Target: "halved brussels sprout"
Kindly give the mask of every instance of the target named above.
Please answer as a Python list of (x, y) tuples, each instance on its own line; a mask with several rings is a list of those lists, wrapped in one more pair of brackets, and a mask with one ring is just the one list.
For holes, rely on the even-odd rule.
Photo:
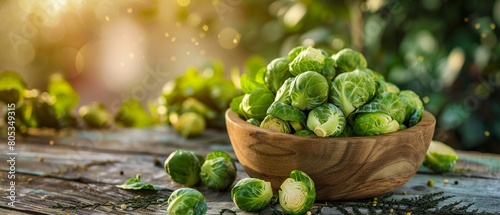
[(231, 197), (235, 205), (240, 209), (245, 211), (252, 212), (259, 211), (266, 207), (270, 203), (273, 193), (271, 183), (260, 179), (254, 178), (244, 178), (237, 182), (231, 191)]
[(268, 129), (274, 131), (285, 133), (289, 133), (293, 132), (291, 130), (290, 124), (286, 121), (274, 116), (269, 115), (264, 118), (260, 125), (261, 128)]
[(328, 82), (325, 77), (317, 72), (312, 71), (308, 71), (297, 75), (291, 84), (290, 89), (291, 105), (301, 110), (311, 110), (316, 107), (326, 102), (328, 98), (328, 94), (329, 86)]
[(188, 151), (179, 149), (173, 152), (169, 155), (165, 161), (164, 166), (165, 171), (174, 182), (188, 186), (192, 186), (197, 184), (200, 180), (199, 175), (201, 165), (204, 163), (204, 158), (196, 152)]
[(99, 103), (91, 103), (91, 104), (80, 107), (79, 112), (80, 116), (88, 127), (93, 128), (107, 128), (111, 126), (112, 122), (112, 117), (111, 115), (104, 105), (105, 104)]
[(455, 150), (449, 146), (442, 142), (438, 141), (432, 140), (426, 153), (425, 159), (424, 160), (423, 165), (436, 172), (448, 172), (452, 170), (456, 162), (459, 158)]
[(289, 69), (290, 73), (296, 76), (303, 73), (307, 71), (313, 71), (320, 72), (323, 68), (325, 61), (326, 58), (323, 54), (321, 50), (313, 48), (314, 47), (309, 47), (301, 52), (291, 61), (289, 65)]
[(265, 74), (264, 80), (267, 87), (271, 92), (276, 93), (278, 90), (287, 79), (293, 75), (289, 72), (289, 66), (290, 60), (287, 58), (276, 58), (267, 65), (267, 70)]
[(249, 94), (245, 94), (240, 104), (240, 108), (244, 114), (246, 119), (253, 118), (260, 120), (264, 119), (266, 115), (266, 112), (269, 107), (274, 101), (275, 95), (270, 91), (266, 89), (262, 88), (258, 88), (254, 90)]
[(299, 215), (303, 214), (311, 208), (315, 200), (316, 196), (316, 192), (314, 183), (312, 179), (305, 173), (299, 170), (293, 170), (288, 178), (281, 184), (279, 192), (278, 197), (280, 205), (287, 214)]
[(367, 68), (367, 62), (365, 58), (361, 53), (349, 48), (344, 48), (334, 55), (332, 56), (335, 61), (337, 73), (339, 74), (356, 70), (356, 69), (363, 70)]
[(359, 107), (366, 103), (375, 95), (376, 89), (376, 85), (374, 80), (366, 73), (359, 70), (355, 70), (351, 72), (346, 72), (338, 75), (332, 82), (330, 90), (329, 101), (340, 108), (343, 112), (346, 117), (347, 117), (354, 111)]
[(333, 136), (337, 136), (341, 134), (346, 124), (346, 120), (343, 113), (339, 108), (334, 105), (330, 103), (327, 103), (314, 108), (310, 111), (307, 118), (307, 127), (311, 130), (318, 136), (322, 137)]
[(384, 92), (384, 93), (377, 95), (373, 100), (373, 102), (378, 102), (386, 106), (387, 108), (390, 112), (391, 117), (399, 123), (403, 123), (403, 122), (405, 118), (405, 105), (403, 101), (401, 100), (397, 94), (389, 92)]
[(201, 167), (200, 172), (200, 179), (207, 187), (217, 191), (222, 191), (227, 189), (231, 186), (234, 181), (236, 177), (236, 166), (234, 160), (226, 153), (222, 151), (215, 151), (210, 153), (206, 156), (205, 161)]
[(205, 131), (206, 125), (206, 121), (204, 117), (200, 114), (196, 112), (186, 112), (181, 114), (176, 122), (173, 122), (173, 126), (176, 131), (183, 137), (192, 137), (200, 135)]
[(169, 197), (167, 201), (168, 202), (168, 206), (167, 210), (169, 214), (174, 215), (184, 215), (188, 214), (193, 215), (205, 215), (208, 209), (207, 204), (203, 195), (203, 194), (196, 190), (191, 188), (179, 188), (172, 193)]

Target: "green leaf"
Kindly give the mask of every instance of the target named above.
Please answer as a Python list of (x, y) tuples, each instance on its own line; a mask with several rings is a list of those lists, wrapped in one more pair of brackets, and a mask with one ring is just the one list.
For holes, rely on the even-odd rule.
[(127, 190), (164, 190), (167, 189), (161, 186), (153, 185), (149, 183), (143, 182), (141, 182), (141, 179), (140, 174), (137, 174), (135, 178), (131, 178), (129, 179), (121, 185), (116, 185), (116, 187)]
[(254, 56), (249, 57), (245, 64), (245, 69), (246, 74), (250, 74), (249, 75), (252, 79), (256, 79), (255, 78), (260, 69), (266, 66), (266, 62), (265, 61), (262, 57), (257, 55), (252, 55)]

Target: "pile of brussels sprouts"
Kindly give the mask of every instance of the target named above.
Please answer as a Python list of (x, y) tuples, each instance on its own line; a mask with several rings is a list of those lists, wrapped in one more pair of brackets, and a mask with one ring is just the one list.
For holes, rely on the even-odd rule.
[(419, 122), (424, 111), (424, 106), (418, 95), (410, 90), (401, 90), (395, 85), (386, 81), (382, 75), (369, 69), (365, 57), (360, 53), (348, 48), (342, 50), (331, 56), (326, 51), (310, 47), (299, 46), (292, 49), (287, 56), (274, 59), (264, 68), (253, 74), (242, 74), (241, 79), (241, 89), (246, 94), (232, 99), (231, 109), (251, 124), (264, 128), (285, 133), (308, 136), (333, 137), (368, 136), (393, 132), (411, 127)]
[[(179, 149), (170, 154), (164, 162), (164, 167), (166, 172), (172, 181), (187, 186), (176, 190), (171, 194), (168, 200), (168, 212), (173, 215), (196, 214), (204, 215), (207, 211), (207, 204), (202, 193), (195, 189), (191, 188), (201, 182), (212, 190), (219, 191), (229, 190), (236, 178), (236, 166), (234, 161), (228, 153), (221, 151), (216, 151), (210, 152), (205, 158), (196, 152)], [(288, 178), (281, 184), (278, 196), (279, 202), (283, 210), (288, 214), (303, 214), (312, 207), (316, 197), (316, 192), (313, 180), (305, 173), (299, 170), (293, 170)], [(272, 202), (273, 194), (271, 183), (257, 178), (244, 178), (237, 182), (231, 189), (231, 199), (238, 208), (245, 211), (254, 212), (262, 210)]]

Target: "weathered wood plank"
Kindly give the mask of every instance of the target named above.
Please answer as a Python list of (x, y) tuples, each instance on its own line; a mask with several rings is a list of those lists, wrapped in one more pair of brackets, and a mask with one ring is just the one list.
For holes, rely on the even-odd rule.
[[(108, 206), (99, 207), (95, 209), (64, 210), (49, 208), (57, 203), (76, 206), (83, 203), (90, 204), (112, 202), (133, 198), (138, 195), (149, 197), (157, 195), (167, 195), (169, 191), (127, 191), (114, 187), (140, 172), (142, 180), (171, 189), (182, 187), (172, 182), (165, 173), (161, 165), (170, 152), (180, 148), (196, 151), (204, 155), (210, 151), (221, 149), (227, 151), (235, 158), (224, 132), (214, 130), (199, 139), (182, 139), (177, 136), (165, 137), (171, 134), (160, 129), (142, 130), (126, 129), (105, 131), (100, 142), (96, 131), (74, 131), (56, 136), (46, 135), (22, 138), (16, 145), (17, 159), (16, 167), (18, 207), (14, 211), (6, 205), (8, 199), (0, 198), (0, 214), (105, 214), (166, 214), (166, 205), (152, 205), (146, 208), (133, 211), (126, 211)], [(498, 200), (500, 196), (500, 184), (498, 178), (500, 155), (465, 152), (459, 152), (462, 161), (457, 163), (458, 167), (468, 165), (468, 172), (441, 174), (428, 174), (422, 171), (395, 192), (394, 198), (407, 198), (442, 191), (447, 195), (455, 195), (447, 203), (454, 201), (475, 202), (471, 209), (485, 210), (491, 213), (500, 211)], [(201, 185), (195, 188), (204, 193), (209, 205), (208, 214), (220, 214), (223, 208), (236, 211), (238, 215), (255, 214), (241, 211), (235, 207), (231, 200), (229, 192), (214, 192)], [(0, 162), (2, 191), (6, 189), (8, 165), (4, 162)], [(248, 176), (238, 163), (238, 180)], [(339, 212), (331, 208), (323, 208), (324, 214), (335, 214)], [(0, 140), (0, 151), (5, 152), (8, 145)], [(436, 184), (432, 187), (428, 187), (427, 182), (431, 178)], [(9, 157), (2, 152), (0, 159), (5, 161)], [(268, 210), (262, 214), (272, 214), (272, 210)], [(448, 184), (443, 183), (443, 179), (448, 179)], [(404, 190), (408, 195), (402, 195)], [(44, 195), (45, 201), (41, 200)]]

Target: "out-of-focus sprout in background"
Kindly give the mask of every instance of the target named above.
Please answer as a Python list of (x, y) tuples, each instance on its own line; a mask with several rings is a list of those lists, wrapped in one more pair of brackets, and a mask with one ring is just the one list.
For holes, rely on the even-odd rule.
[(46, 89), (51, 73), (62, 73), (80, 96), (79, 106), (93, 102), (102, 102), (116, 112), (120, 104), (134, 97), (145, 104), (149, 98), (157, 98), (164, 84), (180, 75), (190, 66), (198, 67), (213, 59), (220, 59), (226, 68), (241, 67), (250, 56), (259, 55), (268, 61), (279, 56), (285, 56), (287, 51), (298, 45), (313, 46), (334, 53), (343, 48), (350, 48), (363, 52), (370, 68), (386, 76), (388, 81), (403, 89), (413, 90), (423, 98), (425, 108), (437, 117), (438, 122), (435, 139), (447, 142), (456, 148), (500, 152), (500, 32), (500, 0), (474, 1), (425, 0), (421, 1), (397, 0), (336, 1), (320, 0), (264, 0), (260, 1), (222, 0), (207, 1), (195, 0), (162, 1), (158, 0), (49, 0), (45, 1), (15, 0), (0, 1), (0, 70), (12, 70), (20, 72), (30, 88)]

